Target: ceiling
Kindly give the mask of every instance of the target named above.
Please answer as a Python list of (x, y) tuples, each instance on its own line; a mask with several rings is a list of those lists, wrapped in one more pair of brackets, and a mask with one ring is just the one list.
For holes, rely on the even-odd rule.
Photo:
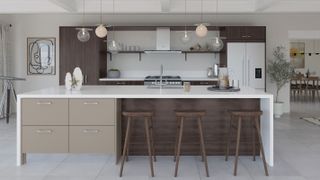
[[(219, 0), (219, 7), (218, 9), (219, 13), (299, 13), (320, 13), (320, 0)], [(0, 0), (0, 14), (21, 14), (54, 13), (72, 13), (74, 14), (82, 12), (82, 0)], [(132, 13), (143, 14), (160, 14), (164, 13), (179, 14), (184, 13), (184, 6), (185, 0), (115, 0), (115, 14), (128, 14)], [(86, 13), (100, 13), (100, 0), (86, 0)], [(201, 0), (187, 0), (187, 13), (201, 13)], [(216, 4), (217, 0), (203, 0), (203, 12), (208, 14), (212, 13), (216, 13)], [(107, 14), (113, 12), (113, 0), (102, 0), (103, 4), (103, 12)]]

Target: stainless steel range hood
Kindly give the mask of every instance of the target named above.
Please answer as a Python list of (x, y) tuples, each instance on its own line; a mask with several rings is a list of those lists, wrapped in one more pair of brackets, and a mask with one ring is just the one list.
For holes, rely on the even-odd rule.
[(146, 50), (143, 52), (151, 54), (175, 53), (182, 53), (182, 51), (180, 50), (171, 50), (170, 45), (170, 28), (162, 27), (160, 28), (159, 26), (156, 31), (156, 49), (154, 50)]

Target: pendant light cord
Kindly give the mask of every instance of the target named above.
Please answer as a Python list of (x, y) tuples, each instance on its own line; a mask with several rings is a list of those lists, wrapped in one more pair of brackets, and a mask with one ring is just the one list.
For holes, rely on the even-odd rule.
[(102, 12), (103, 14), (102, 9), (102, 0), (100, 0), (100, 24), (102, 24)]
[(219, 4), (219, 0), (216, 0), (216, 22), (218, 22), (218, 12)]
[[(112, 15), (113, 13), (113, 17), (114, 19), (115, 11), (115, 0), (113, 0), (113, 11)], [(113, 25), (113, 39), (115, 42), (115, 25)]]
[(85, 22), (85, 0), (83, 0), (83, 10), (82, 17), (83, 15), (82, 19), (83, 23), (82, 21), (84, 27)]
[(201, 0), (201, 23), (203, 23), (203, 0)]
[(187, 16), (186, 18), (187, 14), (187, 0), (185, 0), (185, 9), (184, 14), (185, 28), (185, 33), (187, 30)]

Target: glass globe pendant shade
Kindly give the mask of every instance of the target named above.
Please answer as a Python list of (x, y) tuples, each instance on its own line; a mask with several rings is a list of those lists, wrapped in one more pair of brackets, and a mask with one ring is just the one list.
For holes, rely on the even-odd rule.
[(87, 28), (79, 28), (78, 31), (79, 29), (77, 36), (78, 40), (82, 42), (86, 42), (89, 41), (90, 37), (89, 29)]
[(106, 37), (108, 32), (106, 28), (103, 24), (100, 24), (100, 26), (99, 24), (95, 30), (95, 34), (98, 36), (96, 37), (102, 38)]
[(113, 40), (109, 43), (108, 48), (108, 50), (112, 53), (119, 53), (117, 52), (121, 50), (121, 49), (118, 43), (115, 42), (117, 41)]
[(182, 36), (181, 41), (184, 43), (188, 43), (190, 40), (190, 35), (189, 37), (187, 31), (184, 31), (184, 35)]
[(212, 50), (215, 51), (219, 51), (223, 49), (224, 45), (224, 44), (220, 37), (215, 37), (214, 41), (213, 39)]
[(206, 26), (202, 23), (198, 25), (196, 29), (196, 35), (199, 37), (205, 37), (207, 34), (208, 30)]

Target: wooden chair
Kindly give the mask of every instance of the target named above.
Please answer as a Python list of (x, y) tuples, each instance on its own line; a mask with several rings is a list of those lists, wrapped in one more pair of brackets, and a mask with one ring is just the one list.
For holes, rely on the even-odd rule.
[(121, 162), (120, 172), (119, 176), (122, 177), (124, 164), (125, 160), (128, 160), (129, 148), (131, 132), (132, 124), (131, 126), (131, 121), (136, 120), (139, 118), (144, 118), (145, 129), (146, 133), (146, 141), (148, 148), (149, 162), (150, 164), (151, 176), (154, 177), (154, 173), (153, 160), (156, 160), (155, 155), (154, 145), (153, 134), (153, 129), (152, 122), (153, 112), (137, 111), (133, 112), (122, 112), (122, 116), (127, 117), (127, 125), (125, 138)]
[(200, 136), (200, 145), (202, 157), (202, 160), (205, 164), (206, 176), (209, 177), (208, 165), (207, 160), (205, 146), (203, 133), (202, 124), (202, 117), (207, 113), (204, 111), (175, 111), (175, 112), (177, 119), (178, 126), (177, 127), (177, 131), (175, 147), (175, 151), (174, 160), (176, 161), (175, 172), (174, 176), (177, 177), (179, 164), (180, 156), (181, 144), (183, 133), (184, 125), (184, 121), (187, 120), (197, 120), (199, 134)]
[(230, 138), (232, 131), (232, 121), (235, 120), (237, 121), (237, 131), (236, 152), (235, 157), (234, 172), (234, 176), (238, 175), (237, 174), (237, 169), (239, 153), (240, 142), (241, 132), (242, 121), (244, 120), (244, 117), (246, 117), (253, 122), (254, 126), (252, 128), (257, 131), (255, 132), (253, 136), (253, 159), (255, 162), (255, 154), (256, 154), (255, 150), (256, 142), (255, 144), (255, 139), (256, 133), (258, 134), (258, 138), (261, 154), (265, 172), (265, 175), (268, 176), (268, 172), (263, 145), (261, 136), (259, 124), (259, 118), (262, 114), (262, 111), (250, 110), (233, 110), (235, 111), (230, 111), (231, 118), (230, 119), (227, 140), (226, 155), (225, 160), (228, 161), (229, 151)]

